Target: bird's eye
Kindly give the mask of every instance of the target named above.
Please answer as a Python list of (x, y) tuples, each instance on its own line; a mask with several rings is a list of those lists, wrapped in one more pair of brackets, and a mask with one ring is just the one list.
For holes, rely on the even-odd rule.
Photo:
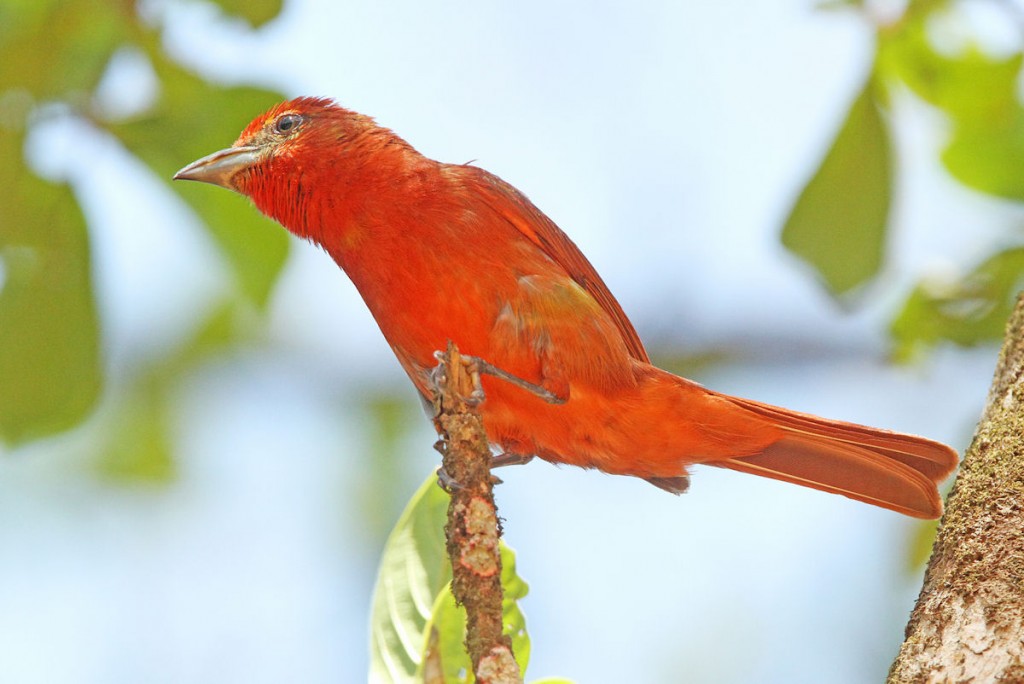
[(288, 133), (295, 129), (302, 121), (302, 117), (296, 114), (284, 114), (275, 121), (274, 128), (275, 132), (283, 134)]

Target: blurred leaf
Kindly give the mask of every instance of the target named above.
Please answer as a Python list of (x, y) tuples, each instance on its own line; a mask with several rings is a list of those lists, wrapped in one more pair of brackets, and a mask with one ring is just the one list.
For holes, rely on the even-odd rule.
[(931, 43), (926, 30), (928, 14), (920, 14), (898, 23), (880, 33), (878, 69), (883, 73), (900, 79), (919, 97), (959, 120), (1002, 118), (1018, 107), (1016, 89), (1023, 56), (1018, 53), (1002, 59), (991, 57), (976, 49), (968, 49), (956, 56), (941, 55)]
[(907, 567), (908, 572), (916, 574), (924, 568), (931, 555), (938, 529), (938, 520), (921, 520), (914, 525), (912, 535), (907, 546), (908, 550)]
[(215, 4), (219, 5), (225, 12), (242, 17), (248, 21), (251, 26), (258, 27), (277, 16), (282, 9), (282, 0), (214, 0)]
[(1024, 248), (1013, 248), (1000, 253), (988, 259), (970, 274), (958, 282), (944, 286), (922, 283), (916, 287), (892, 325), (897, 357), (905, 360), (911, 358), (919, 350), (930, 347), (942, 339), (964, 346), (970, 346), (982, 342), (1000, 339), (1003, 334), (1005, 323), (1011, 313), (1016, 293), (1024, 288)]
[(121, 482), (162, 484), (171, 480), (177, 475), (168, 433), (166, 406), (164, 402), (168, 388), (162, 384), (154, 381), (132, 393), (121, 402), (120, 410), (110, 442), (102, 451), (96, 463), (97, 473), (108, 479)]
[[(376, 544), (388, 534), (392, 522), (404, 503), (398, 495), (393, 483), (403, 481), (402, 470), (408, 463), (401, 450), (403, 440), (418, 417), (412, 413), (419, 410), (408, 401), (408, 392), (403, 391), (387, 394), (380, 392), (368, 397), (362, 403), (369, 412), (369, 421), (365, 428), (370, 451), (368, 455), (367, 475), (358, 483), (353, 483), (358, 489), (355, 495), (363, 515), (363, 532)], [(352, 411), (349, 397), (343, 397), (339, 409), (348, 412)]]
[(62, 98), (72, 92), (85, 98), (98, 82), (110, 57), (121, 43), (137, 29), (134, 3), (111, 0), (0, 0), (0, 92), (9, 89), (25, 89), (38, 100)]
[(808, 262), (816, 269), (832, 293), (842, 294), (865, 282), (877, 273), (881, 265), (892, 182), (892, 167), (889, 134), (873, 97), (870, 80), (855, 100), (835, 140), (820, 166), (801, 193), (784, 226), (781, 240), (788, 249)]
[[(157, 56), (153, 66), (161, 83), (162, 92), (148, 114), (133, 121), (109, 124), (107, 128), (169, 184), (175, 171), (200, 157), (231, 145), (247, 122), (283, 98), (272, 91), (248, 87), (222, 87), (204, 81)], [(244, 293), (259, 305), (264, 305), (286, 259), (289, 244), (286, 232), (257, 211), (248, 200), (219, 188), (196, 183), (174, 182), (172, 187), (200, 213), (231, 264)]]
[(865, 4), (866, 0), (817, 0), (813, 6), (815, 10), (828, 12), (832, 12), (846, 10), (862, 10)]
[(718, 345), (713, 349), (690, 352), (683, 351), (676, 347), (660, 344), (656, 341), (654, 345), (648, 344), (648, 351), (655, 365), (659, 368), (687, 378), (698, 378), (716, 366), (737, 361), (734, 350), (728, 350)]
[(101, 386), (98, 328), (90, 274), (90, 249), (85, 223), (71, 190), (65, 185), (53, 184), (34, 176), (25, 166), (22, 155), (22, 138), (6, 130), (0, 139), (0, 268), (0, 438), (16, 443), (54, 433), (78, 423), (93, 407)]
[(230, 299), (223, 302), (213, 310), (196, 332), (193, 338), (185, 344), (181, 351), (181, 365), (188, 365), (209, 354), (220, 350), (246, 336), (239, 330), (246, 327), (238, 320), (244, 317), (244, 312), (239, 310), (243, 308), (239, 301)]
[(149, 371), (162, 382), (172, 382), (208, 360), (210, 356), (237, 349), (244, 345), (259, 345), (265, 332), (265, 323), (254, 309), (251, 302), (237, 292), (212, 307), (206, 317), (190, 336), (185, 339), (178, 348), (159, 361), (159, 365)]
[(942, 160), (947, 169), (961, 182), (977, 190), (1000, 197), (1016, 200), (1024, 200), (1024, 120), (1024, 111), (1018, 106), (1008, 117), (997, 122), (962, 122), (958, 124), (952, 139), (942, 156)]
[(236, 297), (222, 302), (212, 310), (193, 335), (187, 338), (174, 350), (130, 376), (134, 384), (127, 391), (127, 397), (120, 399), (112, 431), (95, 465), (99, 474), (111, 480), (132, 483), (165, 483), (173, 479), (177, 473), (168, 424), (168, 398), (179, 380), (208, 359), (211, 355), (250, 339), (258, 327), (254, 326), (247, 312), (252, 308)]
[(939, 53), (929, 38), (927, 28), (929, 13), (916, 13), (880, 33), (879, 70), (899, 79), (921, 98), (944, 111), (953, 121), (954, 133), (941, 158), (945, 166), (959, 181), (979, 191), (1010, 199), (1024, 199), (1024, 175), (1019, 172), (1024, 166), (1024, 113), (1019, 102), (1018, 87), (1024, 56), (1018, 52), (1003, 58), (991, 57), (976, 47), (968, 47), (955, 57)]
[[(414, 495), (386, 542), (374, 593), (371, 618), (370, 682), (437, 682), (447, 684), (472, 681), (468, 656), (465, 651), (465, 610), (456, 606), (449, 588), (451, 576), (443, 535), (449, 498), (437, 485), (432, 474)], [(517, 602), (526, 595), (528, 585), (515, 573), (515, 554), (502, 543), (502, 582), (505, 593), (503, 608), (506, 635), (510, 635), (521, 670), (525, 672), (530, 650), (524, 617)]]

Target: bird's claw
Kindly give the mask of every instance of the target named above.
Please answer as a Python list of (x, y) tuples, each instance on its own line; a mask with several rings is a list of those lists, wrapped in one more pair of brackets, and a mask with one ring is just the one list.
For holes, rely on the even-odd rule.
[(462, 490), (463, 488), (462, 484), (452, 477), (443, 466), (439, 466), (436, 472), (438, 486), (448, 494), (452, 494), (453, 492)]
[[(479, 361), (476, 357), (469, 357), (459, 355), (458, 360), (470, 377), (473, 389), (468, 395), (461, 398), (471, 408), (477, 408), (485, 400), (485, 395), (480, 378)], [(438, 364), (430, 372), (430, 383), (437, 392), (447, 381), (446, 366), (447, 352), (436, 350), (433, 355)], [(435, 416), (440, 412), (435, 400)]]
[[(439, 466), (436, 471), (437, 483), (439, 487), (447, 493), (451, 494), (457, 491), (461, 491), (465, 488), (458, 480), (451, 476), (443, 466)], [(490, 475), (492, 485), (498, 485), (503, 484), (503, 480), (492, 474)]]
[(481, 380), (480, 360), (476, 357), (466, 357), (464, 356), (459, 358), (469, 375), (473, 386), (473, 390), (464, 400), (470, 407), (475, 408), (482, 404), (486, 397)]

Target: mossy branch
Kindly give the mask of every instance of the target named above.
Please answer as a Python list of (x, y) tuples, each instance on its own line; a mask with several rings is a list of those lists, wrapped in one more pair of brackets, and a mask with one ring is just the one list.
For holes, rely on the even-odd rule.
[(446, 528), (447, 548), (453, 570), (452, 591), (457, 602), (465, 607), (467, 614), (466, 646), (479, 684), (521, 684), (522, 676), (513, 655), (511, 639), (503, 631), (500, 540), (501, 530), (493, 495), (492, 456), (480, 414), (474, 409), (479, 397), (479, 377), (475, 378), (455, 346), (449, 342), (448, 350), (439, 357), (441, 365), (436, 378), (435, 423), (441, 437), (442, 469), (450, 483), (451, 497)]
[(888, 683), (947, 682), (1024, 682), (1024, 483), (1024, 293), (1010, 318), (987, 404), (948, 500), (921, 592), (906, 631), (906, 639), (890, 671)]

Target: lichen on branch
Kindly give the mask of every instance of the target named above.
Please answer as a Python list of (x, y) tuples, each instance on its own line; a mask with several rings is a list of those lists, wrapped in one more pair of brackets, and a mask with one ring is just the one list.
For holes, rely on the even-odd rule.
[(1024, 681), (1024, 475), (1024, 293), (1010, 318), (987, 404), (948, 500), (921, 592), (906, 631), (906, 639), (889, 674), (888, 683)]
[(479, 400), (479, 379), (452, 343), (439, 358), (441, 364), (435, 378), (435, 424), (441, 437), (439, 444), (444, 478), (451, 495), (445, 532), (448, 552), (453, 569), (452, 592), (457, 602), (465, 607), (467, 615), (466, 645), (477, 681), (481, 684), (518, 684), (523, 680), (513, 655), (511, 640), (503, 630), (500, 541), (501, 531), (493, 495), (494, 478), (491, 473), (492, 456), (481, 416), (475, 407)]

